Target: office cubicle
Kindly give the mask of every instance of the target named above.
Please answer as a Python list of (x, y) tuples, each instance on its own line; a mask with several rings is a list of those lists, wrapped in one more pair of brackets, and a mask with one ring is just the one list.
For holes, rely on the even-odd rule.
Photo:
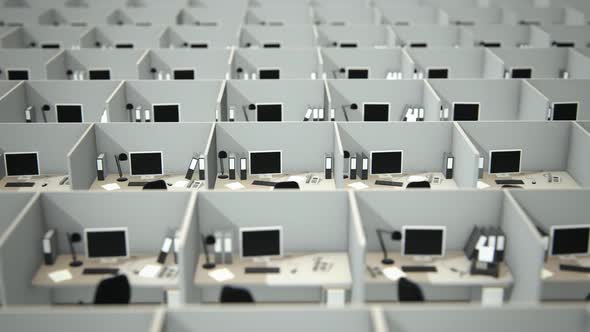
[(333, 26), (325, 25), (317, 26), (317, 40), (320, 47), (337, 47), (346, 48), (369, 47), (393, 47), (395, 44), (391, 27), (382, 25), (371, 25), (368, 24), (364, 25)]
[(162, 25), (142, 27), (132, 26), (118, 26), (100, 25), (89, 30), (81, 37), (80, 48), (119, 49), (132, 49), (155, 48), (163, 47), (163, 37), (166, 27)]
[[(225, 285), (245, 287), (250, 291), (257, 303), (282, 302), (326, 302), (330, 305), (341, 306), (348, 302), (363, 303), (362, 284), (357, 283), (365, 268), (362, 255), (364, 244), (364, 237), (356, 209), (347, 191), (305, 193), (297, 191), (268, 192), (228, 193), (213, 192), (199, 193), (196, 203), (194, 223), (186, 228), (181, 239), (180, 258), (182, 275), (181, 288), (186, 303), (219, 303), (220, 289)], [(269, 263), (259, 262), (249, 256), (243, 257), (239, 233), (261, 227), (268, 229), (280, 229), (280, 257), (271, 257)], [(212, 249), (209, 262), (216, 262), (214, 269), (207, 269), (201, 266), (206, 261), (201, 241), (210, 236), (217, 237), (216, 241), (228, 241), (236, 244), (220, 257), (214, 257)], [(245, 273), (244, 267), (278, 266), (281, 273), (255, 276)], [(230, 272), (230, 279), (215, 279), (220, 271)], [(231, 209), (227, 209), (228, 197), (240, 204), (234, 204)], [(317, 262), (324, 267), (312, 268)], [(310, 226), (315, 234), (310, 237)], [(279, 248), (266, 248), (274, 251)]]
[[(247, 3), (237, 4), (233, 1), (230, 2), (226, 1), (224, 2), (214, 2), (212, 5), (205, 8), (183, 8), (179, 15), (179, 24), (182, 25), (209, 26), (228, 26), (235, 27), (236, 31), (238, 31), (240, 26), (244, 21), (246, 13)], [(231, 6), (233, 10), (226, 10)]]
[[(72, 150), (84, 133), (89, 130), (90, 125), (84, 124), (29, 124), (8, 123), (0, 125), (0, 148), (2, 155), (0, 187), (2, 191), (66, 191), (78, 188), (78, 182), (72, 175), (71, 161), (77, 156), (72, 154)], [(7, 171), (5, 160), (8, 154), (13, 155), (25, 153), (33, 156), (25, 159), (20, 158), (15, 161), (21, 161), (28, 166), (17, 166)], [(33, 184), (34, 185), (22, 187), (10, 187), (9, 183), (24, 183)]]
[(539, 28), (537, 27), (526, 26), (520, 25), (485, 24), (483, 25), (478, 25), (463, 27), (460, 45), (462, 47), (468, 47), (479, 46), (491, 48), (504, 47), (523, 47), (527, 46), (538, 47), (543, 47), (543, 45), (538, 43), (533, 37), (534, 32)]
[[(543, 238), (543, 246), (536, 246), (536, 255), (544, 258), (543, 264), (537, 268), (536, 272), (539, 278), (534, 284), (538, 289), (536, 300), (545, 301), (585, 301), (590, 293), (590, 281), (585, 274), (561, 269), (561, 265), (588, 266), (589, 258), (589, 252), (582, 252), (572, 255), (565, 254), (560, 250), (571, 250), (579, 247), (578, 237), (554, 238), (552, 227), (560, 228), (569, 227), (588, 227), (587, 217), (590, 212), (587, 204), (590, 197), (590, 190), (564, 190), (562, 191), (530, 191), (510, 192), (514, 198), (530, 218), (535, 227), (534, 232), (536, 237)], [(570, 249), (564, 248), (562, 244), (564, 240), (570, 243)], [(583, 234), (584, 230), (580, 228), (579, 232)]]
[(224, 48), (234, 46), (238, 46), (238, 30), (224, 25), (220, 27), (196, 26), (182, 26), (172, 26), (167, 28), (162, 39), (161, 46), (167, 48), (192, 48), (196, 49), (207, 48)]
[[(256, 123), (237, 122), (233, 123), (226, 122), (216, 124), (215, 142), (218, 152), (225, 151), (227, 155), (235, 158), (236, 179), (216, 179), (215, 190), (271, 190), (270, 186), (253, 184), (252, 181), (264, 181), (275, 182), (292, 181), (297, 182), (301, 190), (328, 190), (342, 187), (342, 170), (343, 152), (336, 133), (335, 125), (331, 123), (317, 122), (312, 123), (296, 122), (290, 122), (280, 123), (276, 122)], [(273, 174), (263, 174), (257, 167), (254, 171), (251, 167), (251, 153), (274, 152), (279, 155), (280, 160), (271, 163), (273, 168)], [(333, 162), (330, 179), (325, 176), (326, 156), (331, 157)], [(244, 178), (240, 176), (238, 158), (244, 158), (245, 170)], [(226, 158), (219, 161), (223, 162), (225, 173), (229, 162)], [(302, 137), (306, 138), (311, 144), (301, 144)], [(217, 164), (217, 173), (221, 171), (221, 164)], [(317, 177), (317, 181), (310, 180)]]
[[(167, 290), (178, 289), (178, 273), (166, 273), (161, 277), (146, 275), (144, 270), (147, 265), (170, 269), (177, 269), (172, 250), (161, 265), (156, 262), (164, 240), (168, 237), (173, 239), (177, 231), (190, 221), (191, 208), (194, 204), (195, 196), (189, 193), (87, 193), (50, 193), (38, 196), (19, 215), (13, 222), (13, 226), (0, 243), (0, 262), (2, 269), (3, 302), (6, 306), (93, 303), (96, 286), (105, 276), (82, 274), (84, 268), (116, 268), (128, 277), (131, 287), (131, 303), (161, 303)], [(93, 243), (88, 243), (85, 230), (102, 227), (112, 231), (126, 231), (124, 244), (120, 243), (114, 250), (121, 258), (109, 261), (99, 260), (100, 252), (88, 253), (88, 247)], [(53, 265), (45, 265), (41, 238), (52, 228), (56, 237), (52, 249), (56, 255)], [(68, 235), (74, 233), (81, 234), (82, 242), (73, 244), (78, 256), (72, 258)], [(69, 273), (69, 277), (57, 280), (53, 272)], [(69, 266), (73, 260), (83, 263), (79, 266)]]
[(231, 78), (236, 79), (316, 79), (320, 78), (322, 61), (316, 48), (306, 48), (304, 49), (239, 49), (234, 52), (231, 61)]
[(121, 82), (117, 81), (86, 81), (82, 82), (64, 81), (26, 81), (0, 98), (0, 122), (22, 122), (52, 123), (59, 122), (104, 122), (106, 118), (106, 102)]
[[(588, 94), (590, 87), (590, 80), (548, 80), (528, 80), (528, 82), (537, 92), (536, 100), (537, 98), (539, 107), (534, 114), (532, 109), (528, 112), (526, 120), (556, 120), (561, 119), (566, 120), (590, 120), (590, 100)], [(553, 110), (562, 106), (559, 105), (573, 105), (575, 110), (571, 116), (565, 117), (558, 117)], [(545, 112), (541, 106), (543, 101), (546, 101)]]
[[(336, 121), (369, 121), (373, 120), (388, 121), (416, 121), (420, 119), (428, 121), (435, 121), (440, 119), (439, 114), (441, 103), (440, 98), (427, 82), (423, 80), (327, 80), (331, 107), (334, 111)], [(381, 116), (376, 119), (372, 117), (365, 117), (364, 110), (366, 104), (385, 104), (389, 112), (385, 116)]]
[(0, 46), (3, 48), (33, 48), (68, 49), (80, 47), (81, 42), (81, 38), (89, 28), (81, 27), (61, 27), (32, 25), (28, 25), (9, 31), (0, 37)]
[(496, 49), (490, 50), (501, 62), (506, 74), (505, 78), (588, 78), (590, 73), (590, 58), (580, 53), (576, 50), (572, 48), (545, 48), (543, 49), (535, 48), (519, 49)]
[(503, 23), (506, 24), (542, 25), (542, 26), (555, 24), (570, 25), (581, 25), (585, 24), (583, 17), (583, 15), (572, 8), (556, 7), (534, 8), (523, 6), (518, 7), (504, 8), (503, 11)]
[[(72, 177), (76, 181), (77, 189), (97, 191), (140, 191), (146, 183), (157, 180), (165, 180), (168, 190), (177, 191), (212, 188), (215, 180), (215, 167), (209, 165), (216, 160), (214, 143), (212, 139), (213, 127), (212, 123), (126, 123), (94, 124), (80, 139), (72, 151), (71, 171)], [(104, 180), (97, 177), (97, 159), (102, 159)], [(186, 174), (193, 159), (198, 160), (199, 168), (193, 167), (192, 177)], [(119, 165), (121, 170), (119, 175)]]
[[(225, 91), (226, 108), (222, 111), (226, 114), (222, 115), (222, 121), (247, 121), (251, 122), (272, 121), (330, 121), (330, 111), (327, 107), (325, 84), (323, 80), (246, 80), (231, 80), (226, 82)], [(278, 104), (281, 109), (279, 117), (263, 117), (258, 114), (258, 105)]]
[(412, 1), (408, 1), (408, 3), (392, 4), (389, 0), (385, 3), (375, 3), (375, 7), (378, 8), (382, 24), (389, 24), (395, 26), (404, 26), (409, 25), (413, 26), (423, 24), (449, 24), (442, 19), (440, 9), (434, 6), (418, 5)]
[(151, 79), (151, 76), (146, 58), (148, 50), (120, 49), (115, 50), (109, 49), (102, 50), (98, 49), (80, 49), (63, 51), (49, 61), (47, 65), (47, 78), (51, 80), (111, 80), (134, 79)]
[(373, 24), (375, 25), (380, 23), (376, 14), (375, 9), (365, 4), (363, 5), (355, 5), (346, 3), (344, 4), (320, 6), (313, 9), (313, 20), (316, 25), (331, 25), (335, 26), (352, 25), (369, 25)]
[[(482, 305), (500, 306), (503, 302), (524, 303), (535, 302), (536, 285), (530, 280), (538, 277), (539, 268), (542, 264), (542, 253), (536, 253), (537, 239), (532, 232), (533, 227), (515, 202), (501, 191), (475, 192), (477, 191), (408, 191), (404, 192), (362, 191), (356, 193), (361, 218), (367, 241), (366, 263), (372, 271), (365, 271), (366, 301), (399, 301), (396, 280), (403, 276), (420, 285), (426, 302), (447, 301), (481, 301)], [(475, 227), (489, 229), (483, 234), (497, 234), (492, 229), (500, 229), (504, 236), (504, 258), (496, 262), (500, 265), (497, 274), (471, 269), (471, 262), (463, 252)], [(438, 236), (430, 249), (413, 249), (405, 230), (414, 228), (443, 230), (444, 234)], [(429, 273), (402, 272), (406, 265), (410, 266), (419, 265), (436, 266), (436, 271)], [(434, 256), (426, 257), (412, 256), (415, 250), (422, 250)], [(393, 264), (383, 264), (383, 258), (393, 259)], [(392, 238), (392, 232), (400, 232), (400, 236)], [(382, 241), (387, 254), (385, 257), (380, 241)]]
[(91, 8), (87, 7), (82, 8), (64, 7), (55, 7), (43, 15), (50, 25), (52, 21), (54, 25), (67, 26), (90, 26), (102, 24), (107, 24), (107, 18), (116, 10), (106, 7), (95, 7)]
[[(141, 81), (127, 81), (117, 86), (107, 101), (107, 122), (215, 122), (220, 109), (221, 97), (224, 85), (223, 81), (215, 80), (181, 81), (156, 81), (145, 80)], [(153, 113), (154, 108), (160, 105), (178, 105), (178, 117), (163, 117), (158, 118)]]
[[(403, 123), (355, 123), (338, 123), (338, 131), (342, 146), (349, 159), (345, 159), (345, 188), (358, 189), (400, 190), (411, 187), (413, 182), (428, 182), (428, 188), (435, 190), (449, 190), (461, 188), (474, 188), (477, 178), (474, 171), (477, 167), (477, 152), (472, 147), (467, 137), (455, 123), (446, 122)], [(451, 172), (447, 171), (447, 155), (454, 157), (450, 168)]]
[(453, 47), (459, 44), (460, 36), (462, 32), (460, 27), (451, 25), (449, 26), (443, 26), (432, 24), (420, 24), (422, 25), (400, 26), (396, 26), (392, 27), (396, 45), (404, 46), (412, 48), (435, 47)]
[(280, 26), (299, 24), (311, 24), (312, 20), (310, 8), (306, 6), (291, 5), (283, 6), (270, 5), (257, 8), (249, 8), (246, 12), (244, 23), (247, 25)]
[(0, 14), (0, 21), (4, 22), (5, 25), (11, 27), (27, 25), (36, 25), (41, 23), (39, 19), (42, 14), (47, 11), (47, 9), (41, 8), (27, 8), (9, 7), (7, 8), (2, 8), (2, 12)]
[(244, 25), (239, 32), (239, 43), (240, 47), (279, 48), (311, 48), (316, 46), (316, 39), (313, 26), (300, 24), (302, 25), (270, 26)]
[(448, 23), (454, 24), (462, 26), (472, 26), (490, 24), (498, 24), (502, 23), (503, 15), (502, 9), (494, 7), (490, 8), (465, 7), (452, 4), (447, 5), (443, 1), (441, 5), (443, 13), (442, 15), (448, 17)]
[(414, 48), (406, 48), (402, 57), (402, 72), (404, 78), (433, 78), (442, 79), (446, 78), (453, 79), (491, 79), (502, 78), (503, 74), (500, 61), (488, 49), (480, 48), (428, 48), (424, 49)]
[(357, 78), (380, 79), (402, 79), (401, 74), (402, 51), (398, 48), (376, 49), (367, 48), (357, 49), (346, 49), (324, 48), (321, 51), (322, 58), (324, 65), (324, 72), (327, 78)]
[(581, 25), (577, 26), (559, 26), (553, 25), (551, 26), (546, 26), (538, 27), (537, 32), (535, 36), (538, 43), (535, 47), (577, 47), (582, 48), (590, 46), (590, 27)]
[(140, 72), (140, 78), (144, 79), (165, 80), (190, 80), (213, 79), (224, 79), (228, 77), (230, 68), (230, 55), (231, 51), (226, 49), (205, 50), (197, 49), (155, 49), (149, 51), (145, 58), (147, 72)]
[(181, 6), (177, 7), (171, 6), (154, 6), (150, 7), (129, 7), (121, 9), (117, 9), (106, 17), (106, 24), (115, 25), (127, 25), (144, 27), (148, 27), (154, 25), (173, 25), (177, 24)]
[[(529, 121), (517, 122), (463, 122), (459, 124), (479, 151), (479, 155), (482, 159), (481, 177), (478, 182), (478, 188), (499, 188), (506, 184), (510, 187), (518, 187), (526, 189), (568, 189), (588, 186), (587, 165), (586, 157), (590, 148), (590, 135), (574, 122), (563, 121), (553, 122)], [(503, 162), (495, 163), (490, 175), (490, 160), (491, 152), (497, 153)], [(518, 183), (501, 183), (505, 180), (517, 180)], [(504, 155), (500, 152), (512, 152)]]
[(59, 53), (59, 50), (46, 50), (12, 49), (0, 49), (0, 79), (5, 80), (42, 80), (47, 79), (46, 66), (49, 61)]

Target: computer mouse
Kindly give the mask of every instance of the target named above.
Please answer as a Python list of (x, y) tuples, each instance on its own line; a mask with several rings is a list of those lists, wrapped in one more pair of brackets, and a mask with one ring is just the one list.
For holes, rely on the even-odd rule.
[(45, 187), (49, 184), (45, 183), (41, 185), (43, 186), (41, 187)]
[(172, 183), (167, 183), (167, 186), (172, 186)]
[(534, 180), (533, 179), (532, 184), (536, 184), (536, 181)]

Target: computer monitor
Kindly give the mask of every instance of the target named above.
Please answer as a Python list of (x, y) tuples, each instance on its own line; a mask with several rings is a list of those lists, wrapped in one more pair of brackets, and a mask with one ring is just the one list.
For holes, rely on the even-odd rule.
[(530, 68), (512, 68), (511, 71), (511, 77), (517, 79), (527, 79), (532, 77), (532, 69)]
[(110, 71), (110, 69), (91, 69), (93, 70), (89, 70), (89, 79), (92, 80), (110, 80), (111, 76)]
[(7, 70), (7, 76), (8, 80), (28, 80), (29, 78), (29, 70), (25, 69), (9, 69), (11, 70)]
[(41, 48), (44, 49), (58, 49), (60, 48), (60, 44), (58, 43), (43, 43), (42, 45), (41, 43)]
[(259, 69), (258, 74), (259, 79), (280, 79), (280, 69)]
[(489, 166), (489, 173), (492, 174), (505, 173), (503, 174), (514, 173), (520, 173), (521, 169), (521, 161), (522, 149), (515, 149), (513, 150), (491, 150), (489, 153), (489, 157), (490, 161)]
[(263, 44), (263, 48), (280, 48), (281, 46), (282, 45), (278, 42), (267, 42)]
[(480, 105), (479, 103), (453, 103), (453, 121), (478, 121), (479, 117), (479, 113)]
[(425, 48), (427, 47), (427, 43), (423, 42), (413, 42), (409, 43), (409, 45), (411, 48)]
[(347, 68), (347, 75), (348, 79), (368, 79), (369, 77), (369, 69), (367, 68)]
[(447, 79), (449, 76), (449, 69), (447, 68), (429, 68), (427, 71), (427, 78), (432, 79)]
[(441, 257), (445, 255), (445, 248), (446, 226), (402, 226), (402, 255), (409, 256), (420, 256)]
[(81, 104), (55, 104), (56, 112), (57, 123), (79, 123), (83, 122), (83, 112)]
[(280, 104), (256, 104), (256, 120), (260, 122), (271, 122), (282, 121), (282, 106), (284, 105)]
[(358, 47), (358, 43), (356, 42), (340, 42), (339, 45), (342, 48), (356, 48)]
[(257, 227), (239, 228), (240, 247), (240, 253), (242, 258), (253, 257), (281, 257), (283, 254), (282, 226), (271, 226), (269, 227)]
[(174, 79), (175, 80), (194, 80), (195, 78), (195, 70), (193, 69), (177, 69), (173, 71)]
[(126, 227), (114, 227), (112, 228), (88, 228), (84, 229), (84, 240), (87, 258), (129, 258), (129, 253), (128, 230)]
[(590, 225), (566, 225), (564, 226), (552, 226), (550, 232), (551, 239), (549, 251), (551, 255), (590, 255), (590, 249), (589, 243), (590, 239)]
[(577, 114), (579, 103), (577, 102), (561, 102), (557, 103), (553, 103), (553, 108), (552, 120), (559, 121), (568, 121), (577, 120)]
[(370, 152), (371, 170), (371, 174), (399, 174), (403, 173), (403, 150), (394, 150), (392, 151), (374, 151)]
[(4, 155), (5, 171), (6, 169), (6, 176), (36, 176), (40, 175), (40, 170), (39, 163), (38, 152), (5, 152)]
[(117, 43), (115, 46), (115, 48), (120, 49), (133, 49), (134, 47), (135, 46), (131, 43)]
[(131, 174), (132, 176), (137, 175), (144, 176), (159, 175), (163, 175), (163, 163), (162, 152), (154, 151), (147, 151), (143, 152), (130, 152), (129, 154)]
[(249, 151), (250, 171), (251, 175), (263, 175), (282, 174), (282, 151)]
[(389, 113), (390, 103), (363, 103), (363, 121), (385, 121), (385, 122), (389, 121)]
[(180, 105), (178, 104), (153, 104), (154, 122), (180, 122), (180, 115), (179, 111)]
[(190, 44), (190, 48), (204, 49), (208, 48), (208, 43), (206, 42), (195, 42), (197, 43), (192, 43)]

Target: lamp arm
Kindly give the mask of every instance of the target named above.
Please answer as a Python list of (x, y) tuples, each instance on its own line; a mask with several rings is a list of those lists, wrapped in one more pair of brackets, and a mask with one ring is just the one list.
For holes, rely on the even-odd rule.
[(383, 255), (383, 259), (387, 259), (388, 258), (387, 254), (387, 250), (383, 239), (383, 233), (387, 233), (391, 234), (393, 233), (385, 230), (377, 229), (376, 232), (377, 232), (378, 238)]

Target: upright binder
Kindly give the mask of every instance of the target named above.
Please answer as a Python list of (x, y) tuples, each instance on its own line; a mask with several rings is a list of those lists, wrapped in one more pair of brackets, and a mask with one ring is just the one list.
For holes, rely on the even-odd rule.
[(369, 158), (363, 153), (359, 155), (362, 161), (361, 168), (361, 180), (367, 180), (368, 178)]
[(333, 159), (332, 155), (331, 153), (327, 153), (325, 156), (325, 166), (324, 164), (325, 170), (325, 179), (332, 179)]
[(246, 157), (241, 157), (240, 160), (240, 180), (246, 180), (247, 178), (247, 161)]
[(97, 171), (97, 179), (100, 181), (104, 181), (105, 179), (105, 155), (104, 153), (100, 153), (97, 158), (97, 165), (96, 163)]
[(163, 264), (165, 263), (166, 259), (167, 256), (170, 251), (173, 242), (172, 238), (168, 237), (165, 237), (165, 238), (158, 256), (157, 261), (158, 263)]
[(51, 229), (46, 232), (42, 240), (42, 245), (43, 251), (44, 261), (46, 265), (53, 265), (55, 262), (57, 254), (57, 235), (55, 229)]
[(451, 152), (445, 152), (443, 158), (443, 176), (447, 179), (451, 179), (453, 178), (454, 158)]
[(198, 159), (196, 157), (192, 157), (192, 158), (189, 164), (185, 177), (185, 179), (190, 180), (192, 179), (194, 172), (196, 169), (199, 163)]
[(234, 154), (230, 154), (228, 160), (228, 165), (229, 179), (234, 180), (236, 179), (236, 155)]
[(357, 159), (356, 154), (351, 154), (350, 159), (350, 166), (349, 170), (350, 175), (350, 179), (355, 180), (357, 177)]
[(199, 172), (199, 180), (205, 180), (205, 171), (206, 167), (205, 163), (205, 159), (204, 155), (200, 155), (199, 158), (198, 166)]

